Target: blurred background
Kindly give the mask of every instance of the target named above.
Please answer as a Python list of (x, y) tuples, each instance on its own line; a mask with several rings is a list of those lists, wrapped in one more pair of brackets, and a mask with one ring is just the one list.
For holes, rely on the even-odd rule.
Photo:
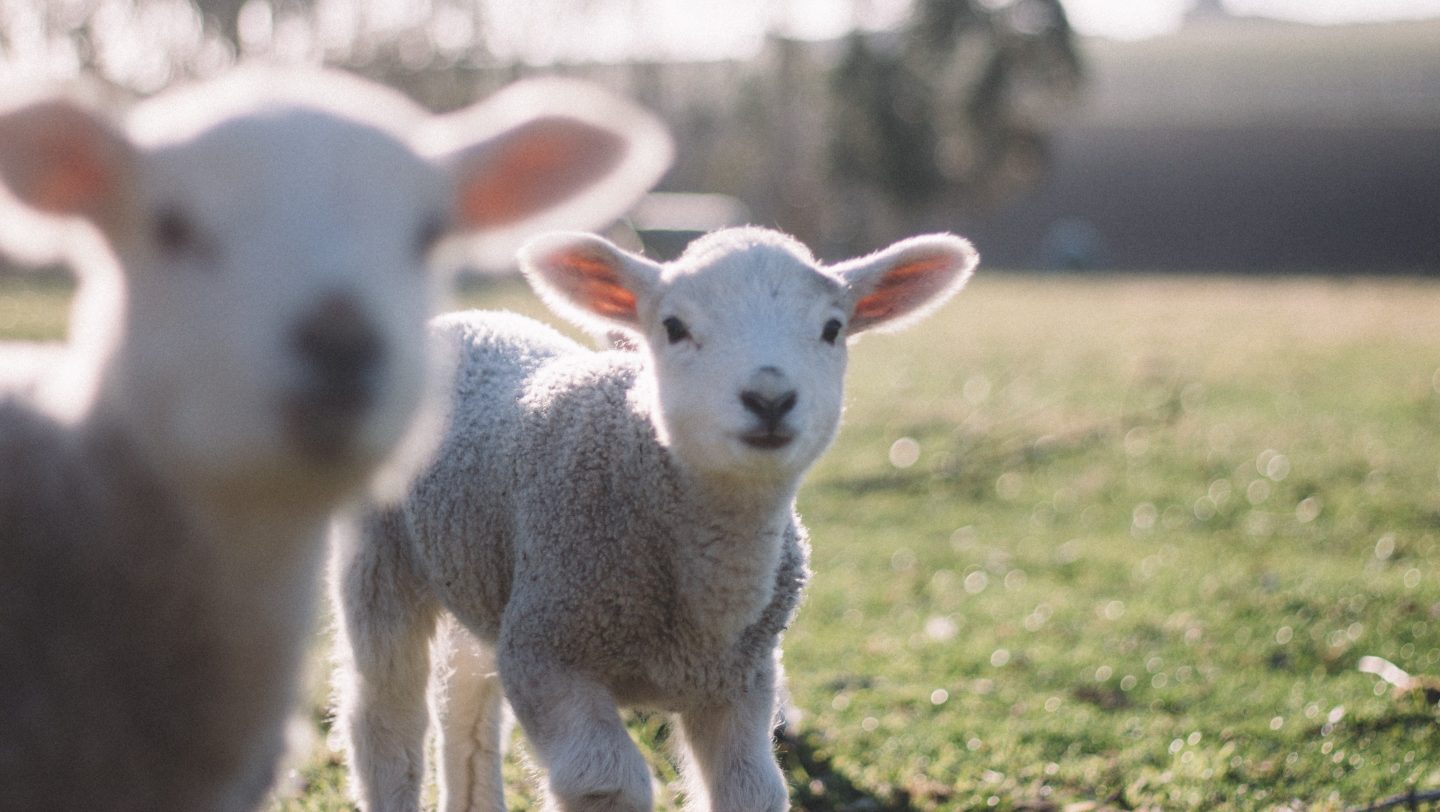
[(437, 110), (460, 107), (525, 74), (558, 72), (589, 78), (637, 98), (667, 119), (681, 144), (675, 169), (632, 218), (653, 254), (670, 256), (698, 231), (745, 221), (793, 232), (829, 259), (852, 255), (922, 230), (955, 230), (974, 237), (992, 268), (1436, 274), (1440, 259), (1440, 0), (736, 0), (722, 4), (691, 0), (4, 0), (0, 3), (0, 70), (11, 85), (87, 74), (101, 77), (119, 97), (149, 95), (176, 81), (213, 74), (244, 58), (343, 66), (399, 87)]
[[(86, 75), (119, 105), (250, 59), (344, 67), (395, 86), (437, 111), (463, 107), (521, 76), (555, 72), (591, 79), (634, 97), (663, 116), (677, 137), (677, 164), (626, 221), (652, 255), (670, 257), (698, 232), (747, 221), (790, 231), (833, 261), (920, 231), (952, 230), (973, 238), (986, 260), (974, 284), (920, 329), (868, 338), (851, 357), (844, 432), (807, 481), (798, 503), (816, 541), (807, 604), (785, 639), (793, 724), (780, 747), (796, 808), (816, 812), (1106, 812), (1143, 809), (1370, 810), (1440, 802), (1440, 266), (1440, 0), (199, 0), (0, 0), (0, 86), (24, 89)], [(326, 642), (317, 639), (304, 755), (271, 810), (346, 810), (342, 756), (327, 744)], [(59, 339), (72, 286), (65, 273), (5, 274), (0, 264), (0, 343)], [(502, 307), (556, 322), (518, 278), (484, 278), (460, 287), (464, 306)], [(512, 809), (532, 809), (523, 762), (506, 765)], [(639, 737), (656, 756), (666, 729), (653, 718)], [(663, 783), (676, 775), (653, 757)]]

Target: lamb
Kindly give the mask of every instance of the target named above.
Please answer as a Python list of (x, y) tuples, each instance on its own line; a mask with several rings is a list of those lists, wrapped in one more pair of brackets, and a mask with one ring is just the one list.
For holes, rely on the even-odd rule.
[(703, 236), (672, 264), (662, 265), (585, 234), (548, 235), (522, 249), (522, 269), (549, 307), (590, 331), (625, 330), (639, 351), (592, 352), (538, 323), (509, 314), (461, 313), (436, 319), (433, 333), (459, 353), (450, 417), (438, 453), (400, 505), (369, 510), (337, 551), (335, 589), (349, 650), (338, 721), (348, 742), (352, 790), (368, 812), (417, 810), (421, 788), (430, 642), (442, 673), (435, 694), (442, 810), (505, 810), (500, 774), (507, 698), (548, 777), (550, 803), (562, 810), (648, 810), (652, 804), (651, 775), (616, 712), (623, 705), (677, 713), (685, 745), (680, 754), (691, 809), (757, 812), (787, 808), (787, 790), (770, 745), (781, 673), (778, 644), (807, 579), (807, 535), (792, 505), (802, 476), (838, 432), (848, 340), (869, 329), (908, 325), (963, 286), (979, 259), (968, 241), (947, 234), (909, 238), (875, 254), (826, 268), (804, 246), (777, 232), (746, 227)]
[(253, 71), (158, 97), (137, 107), (124, 128), (72, 101), (51, 97), (0, 112), (0, 177), (15, 200), (62, 231), (82, 277), (65, 364), (36, 380), (13, 381), (0, 399), (0, 780), (0, 810), (251, 810), (263, 801), (275, 769), (320, 586), (328, 516), (425, 451), (425, 396), (443, 379), (424, 333), (444, 280), (428, 268), (433, 245), (446, 236), (479, 231), (508, 241), (540, 223), (605, 224), (653, 182), (668, 162), (669, 140), (655, 120), (607, 94), (575, 84), (543, 82), (517, 88), (457, 117), (430, 118), (393, 93), (342, 75)]

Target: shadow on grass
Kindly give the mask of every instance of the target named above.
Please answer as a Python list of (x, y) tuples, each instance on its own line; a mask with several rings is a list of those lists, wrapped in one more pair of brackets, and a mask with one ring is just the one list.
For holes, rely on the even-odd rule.
[(1407, 697), (1401, 700), (1402, 707), (1397, 707), (1393, 713), (1383, 717), (1364, 719), (1347, 719), (1342, 722), (1314, 725), (1312, 735), (1316, 737), (1327, 737), (1337, 728), (1343, 726), (1350, 736), (1375, 735), (1397, 731), (1410, 736), (1418, 732), (1429, 732), (1434, 730), (1437, 722), (1437, 715), (1433, 700)]
[(918, 812), (906, 791), (897, 788), (887, 797), (870, 792), (859, 786), (848, 776), (834, 768), (833, 762), (817, 744), (813, 734), (796, 732), (788, 723), (777, 734), (777, 756), (793, 787), (793, 808), (807, 812)]

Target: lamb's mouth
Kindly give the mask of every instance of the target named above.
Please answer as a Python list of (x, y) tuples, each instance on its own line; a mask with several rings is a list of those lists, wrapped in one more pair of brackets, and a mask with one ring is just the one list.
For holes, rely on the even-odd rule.
[(750, 447), (761, 450), (776, 450), (788, 445), (794, 439), (793, 435), (769, 431), (759, 431), (740, 435), (741, 441)]

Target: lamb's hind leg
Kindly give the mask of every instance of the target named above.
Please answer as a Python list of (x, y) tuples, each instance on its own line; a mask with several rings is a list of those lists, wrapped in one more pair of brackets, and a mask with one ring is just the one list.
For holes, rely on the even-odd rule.
[(359, 532), (337, 540), (335, 587), (342, 623), (338, 646), (341, 665), (339, 722), (349, 756), (351, 793), (366, 812), (414, 812), (419, 809), (424, 769), (424, 740), (427, 724), (426, 692), (429, 670), (428, 646), (439, 610), (405, 553), (408, 547), (402, 520), (394, 514), (380, 514), (360, 522)]
[(442, 663), (444, 671), (434, 688), (433, 703), (439, 737), (437, 747), (440, 763), (440, 810), (446, 812), (505, 812), (501, 766), (505, 741), (509, 731), (503, 704), (503, 693), (494, 652), (452, 619), (445, 624), (435, 646), (436, 659)]

